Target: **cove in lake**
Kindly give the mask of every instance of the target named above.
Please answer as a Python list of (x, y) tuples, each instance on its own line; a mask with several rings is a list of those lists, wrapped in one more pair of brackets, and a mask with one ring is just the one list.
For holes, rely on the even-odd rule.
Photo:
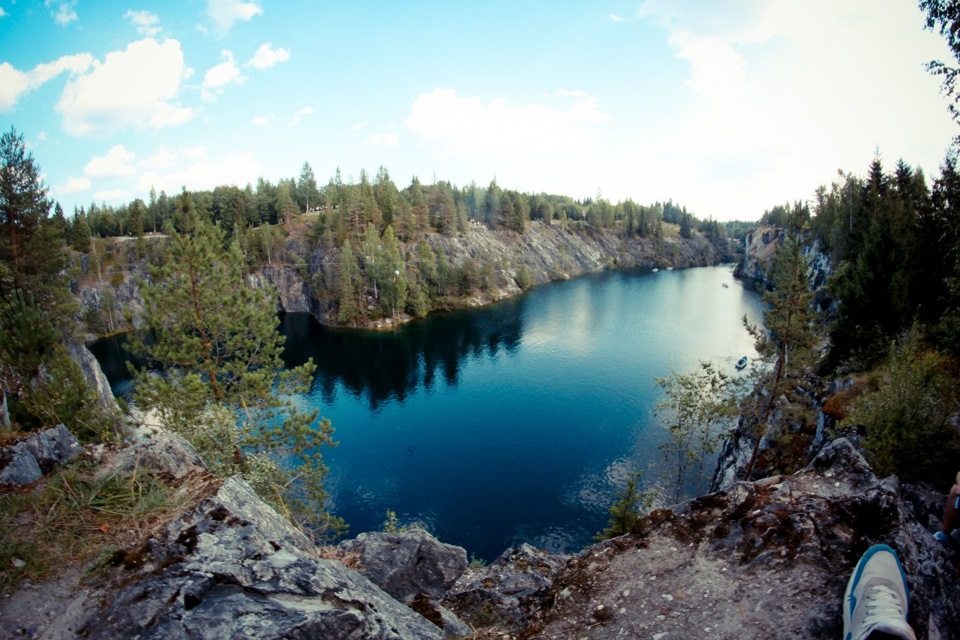
[[(327, 329), (306, 314), (285, 314), (281, 319), (287, 365), (297, 365), (312, 357), (318, 368), (310, 394), (299, 399), (332, 420), (340, 446), (326, 451), (333, 510), (350, 525), (351, 534), (381, 529), (387, 508), (396, 512), (400, 523), (420, 522), (444, 542), (460, 545), (479, 557), (490, 561), (507, 548), (526, 542), (553, 552), (576, 552), (607, 524), (609, 506), (629, 475), (659, 462), (665, 431), (653, 417), (653, 408), (661, 394), (654, 377), (693, 370), (699, 360), (712, 360), (733, 376), (738, 358), (756, 355), (740, 318), (761, 321), (760, 299), (752, 285), (732, 278), (732, 268), (723, 266), (654, 273), (637, 271), (605, 272), (536, 288), (522, 296), (481, 309), (436, 315), (387, 333)], [(104, 340), (92, 346), (118, 396), (127, 394), (129, 385), (118, 340)]]

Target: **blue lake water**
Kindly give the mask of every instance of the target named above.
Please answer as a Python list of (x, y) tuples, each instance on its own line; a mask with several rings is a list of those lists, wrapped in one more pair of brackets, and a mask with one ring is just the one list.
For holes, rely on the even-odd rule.
[[(536, 288), (523, 296), (481, 309), (437, 315), (387, 333), (324, 329), (307, 314), (283, 315), (280, 326), (287, 339), (285, 358), (291, 366), (312, 357), (319, 368), (310, 394), (298, 401), (319, 407), (322, 415), (332, 420), (340, 446), (326, 452), (333, 510), (348, 522), (352, 534), (381, 528), (387, 508), (396, 512), (400, 523), (420, 522), (443, 541), (463, 546), (478, 557), (491, 560), (505, 549), (525, 541), (550, 551), (576, 552), (605, 526), (615, 493), (631, 474), (656, 464), (665, 433), (652, 414), (661, 392), (654, 378), (692, 369), (700, 359), (713, 361), (731, 373), (739, 356), (753, 356), (752, 340), (742, 326), (742, 316), (760, 322), (760, 300), (752, 285), (733, 279), (731, 266), (655, 272), (605, 272)], [(93, 347), (117, 393), (124, 393), (125, 377), (116, 342), (101, 342)]]

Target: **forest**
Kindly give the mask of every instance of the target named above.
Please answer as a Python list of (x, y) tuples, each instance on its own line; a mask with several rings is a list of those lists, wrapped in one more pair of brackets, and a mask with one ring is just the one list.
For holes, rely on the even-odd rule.
[[(720, 244), (728, 237), (727, 226), (712, 219), (701, 220), (673, 201), (640, 206), (631, 200), (614, 203), (600, 197), (575, 200), (568, 196), (522, 193), (500, 187), (495, 180), (483, 188), (474, 183), (463, 189), (442, 180), (426, 186), (414, 177), (405, 189), (399, 189), (382, 166), (373, 181), (361, 170), (359, 182), (343, 181), (338, 173), (320, 188), (308, 163), (304, 162), (299, 179), (280, 180), (276, 185), (261, 177), (256, 187), (219, 186), (211, 191), (183, 191), (175, 196), (151, 193), (148, 204), (139, 199), (120, 207), (91, 204), (66, 217), (56, 204), (52, 219), (74, 252), (102, 282), (105, 269), (111, 271), (110, 281), (117, 285), (144, 260), (154, 264), (162, 261), (153, 236), (188, 232), (195, 220), (218, 226), (230, 242), (237, 242), (250, 271), (276, 266), (297, 269), (330, 323), (361, 325), (380, 318), (423, 317), (432, 311), (461, 307), (461, 300), (475, 291), (487, 292), (508, 285), (491, 260), (447, 254), (435, 237), (459, 238), (471, 227), (521, 236), (531, 221), (556, 227), (566, 233), (613, 233), (623, 241), (661, 241), (666, 237), (692, 238), (695, 233)], [(87, 318), (95, 332), (117, 331), (116, 310), (107, 310), (108, 318)], [(133, 255), (117, 255), (115, 237), (137, 238)], [(524, 290), (534, 282), (531, 273), (520, 265), (514, 278), (517, 286)]]

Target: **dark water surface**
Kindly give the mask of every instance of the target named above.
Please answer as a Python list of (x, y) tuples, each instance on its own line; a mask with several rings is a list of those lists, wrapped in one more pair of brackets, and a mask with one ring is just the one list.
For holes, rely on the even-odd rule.
[[(613, 495), (631, 473), (657, 460), (664, 433), (651, 414), (660, 392), (653, 378), (692, 369), (700, 359), (712, 360), (733, 374), (737, 358), (754, 354), (751, 339), (740, 323), (744, 313), (756, 323), (760, 318), (760, 301), (752, 286), (733, 279), (731, 267), (710, 267), (678, 271), (602, 273), (537, 288), (521, 297), (482, 309), (438, 315), (386, 333), (326, 329), (306, 314), (285, 314), (280, 328), (287, 337), (285, 360), (292, 366), (312, 357), (319, 368), (310, 394), (300, 399), (332, 420), (340, 446), (325, 455), (331, 471), (327, 482), (336, 513), (347, 521), (353, 534), (381, 528), (387, 508), (397, 512), (400, 523), (419, 521), (440, 538), (490, 561), (506, 548), (525, 541), (552, 551), (577, 551), (605, 526)], [(125, 374), (117, 342), (102, 341), (93, 348), (118, 394), (126, 392)]]

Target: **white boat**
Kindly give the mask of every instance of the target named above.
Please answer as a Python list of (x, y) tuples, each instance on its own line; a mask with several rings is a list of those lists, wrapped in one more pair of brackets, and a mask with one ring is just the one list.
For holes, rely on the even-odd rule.
[(737, 370), (742, 370), (747, 366), (748, 360), (747, 356), (743, 356), (737, 361), (736, 366), (735, 364)]

